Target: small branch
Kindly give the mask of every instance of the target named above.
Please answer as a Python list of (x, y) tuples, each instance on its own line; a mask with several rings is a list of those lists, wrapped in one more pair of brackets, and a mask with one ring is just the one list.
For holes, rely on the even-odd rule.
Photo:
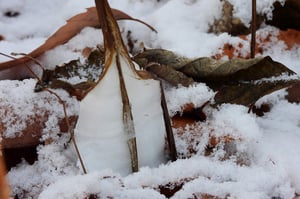
[(21, 55), (28, 58), (38, 65), (39, 67), (40, 65), (40, 67), (44, 73), (45, 70), (43, 66), (42, 66), (38, 60), (29, 55), (25, 53), (13, 53), (15, 52), (11, 53), (14, 57), (15, 56)]
[(177, 159), (177, 153), (176, 144), (174, 138), (174, 136), (170, 120), (170, 116), (169, 115), (166, 101), (164, 91), (162, 86), (162, 82), (163, 81), (159, 80), (160, 81), (161, 97), (161, 103), (163, 111), (163, 113), (165, 124), (166, 131), (168, 144), (169, 145), (170, 155), (172, 161), (176, 161)]
[[(39, 83), (42, 83), (42, 80), (38, 77), (39, 76), (35, 74), (35, 73), (27, 63), (24, 63), (25, 67), (26, 65), (27, 70), (29, 70), (32, 75), (36, 78)], [(18, 59), (14, 57), (6, 54), (5, 53), (1, 53), (0, 51), (0, 55), (2, 55), (11, 59), (16, 60)], [(40, 62), (38, 65), (42, 66), (41, 65)], [(35, 61), (39, 62), (36, 60), (35, 60)], [(15, 55), (14, 53), (13, 55)], [(43, 67), (42, 68), (43, 70)]]
[(251, 53), (250, 57), (253, 58), (255, 57), (256, 47), (256, 0), (252, 0), (252, 14), (251, 31), (251, 36), (250, 53)]
[(77, 155), (79, 160), (84, 173), (85, 174), (87, 174), (87, 170), (86, 169), (78, 148), (77, 143), (75, 139), (73, 130), (72, 129), (70, 124), (68, 115), (67, 114), (66, 105), (65, 101), (63, 101), (59, 95), (53, 91), (49, 89), (45, 88), (43, 89), (49, 92), (49, 93), (54, 95), (59, 101), (63, 106), (64, 113), (65, 117), (65, 120), (70, 137), (72, 141)]
[[(74, 145), (75, 149), (77, 155), (84, 173), (85, 174), (87, 173), (86, 169), (79, 151), (76, 141), (74, 137), (74, 133), (70, 125), (69, 118), (67, 114), (65, 101), (63, 101), (59, 95), (53, 91), (45, 87), (43, 87), (43, 90), (48, 92), (53, 95), (59, 100), (60, 104), (62, 104), (64, 112), (65, 119), (69, 134), (70, 134), (70, 137)], [(23, 63), (30, 72), (37, 80), (40, 84), (42, 87), (42, 81), (34, 72), (27, 63)], [(0, 52), (0, 54), (7, 57), (12, 59), (16, 59), (16, 58), (6, 54)], [(36, 59), (32, 59), (32, 57), (28, 56), (31, 59), (37, 63), (43, 69), (42, 65)]]
[(120, 61), (120, 57), (117, 53), (116, 56), (116, 63), (118, 71), (120, 85), (120, 89), (123, 106), (123, 120), (124, 130), (128, 137), (128, 141), (127, 141), (130, 153), (131, 159), (132, 172), (137, 172), (139, 168), (138, 160), (138, 156), (136, 140), (136, 134), (135, 130), (133, 117), (132, 114), (131, 107), (126, 87), (123, 74), (121, 67)]

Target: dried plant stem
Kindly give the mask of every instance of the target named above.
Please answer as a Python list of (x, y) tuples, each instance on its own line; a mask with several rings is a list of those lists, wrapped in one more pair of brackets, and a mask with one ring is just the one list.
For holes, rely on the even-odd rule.
[(136, 135), (135, 131), (133, 118), (131, 108), (127, 91), (120, 62), (120, 58), (119, 54), (116, 54), (116, 63), (118, 71), (120, 86), (121, 95), (123, 106), (123, 120), (124, 130), (128, 137), (128, 141), (127, 141), (131, 158), (131, 162), (132, 172), (137, 172), (139, 168), (138, 161), (138, 156), (136, 140)]
[[(65, 118), (65, 120), (70, 137), (72, 141), (77, 155), (84, 173), (85, 175), (87, 172), (81, 156), (75, 139), (73, 130), (72, 129), (69, 121), (69, 117), (68, 117), (66, 104), (64, 100), (62, 100), (60, 96), (55, 92), (45, 87), (43, 87), (43, 90), (48, 92), (53, 95), (59, 100), (60, 104), (62, 104)], [(37, 80), (40, 84), (41, 85), (43, 85), (41, 80), (30, 67), (27, 63), (24, 63), (26, 67), (30, 72)], [(43, 68), (39, 61), (27, 55), (25, 55), (34, 61), (36, 63)], [(16, 58), (6, 54), (0, 52), (0, 54), (7, 57), (12, 59), (16, 59)]]
[(250, 57), (253, 58), (255, 57), (256, 41), (256, 0), (252, 0), (252, 14), (251, 31), (251, 36), (250, 53)]
[(21, 55), (25, 57), (27, 57), (39, 66), (42, 70), (43, 71), (45, 71), (45, 69), (38, 60), (25, 53), (10, 53), (14, 56), (16, 56)]
[[(27, 63), (24, 63), (25, 67), (26, 65), (27, 70), (29, 70), (32, 75), (37, 79), (39, 83), (42, 83), (41, 79), (39, 78)], [(9, 58), (16, 60), (17, 58), (14, 57), (6, 54), (5, 53), (1, 53), (0, 51), (0, 55), (2, 55)], [(41, 66), (40, 62), (38, 65)], [(27, 57), (32, 58), (30, 56)], [(35, 61), (37, 61), (36, 59)]]
[(174, 136), (172, 128), (170, 121), (170, 117), (168, 111), (167, 105), (164, 92), (162, 85), (162, 81), (160, 79), (161, 97), (161, 105), (163, 109), (163, 113), (165, 124), (166, 131), (168, 144), (169, 146), (170, 153), (170, 157), (172, 161), (176, 161), (177, 159), (177, 153), (176, 144), (174, 138)]
[(127, 142), (130, 154), (131, 162), (132, 172), (137, 172), (139, 168), (138, 161), (138, 156), (136, 140), (136, 136), (133, 118), (130, 104), (121, 65), (120, 58), (126, 60), (130, 66), (131, 69), (134, 69), (133, 64), (130, 59), (126, 48), (124, 44), (116, 21), (112, 13), (112, 11), (107, 1), (108, 0), (95, 0), (96, 7), (98, 15), (104, 38), (104, 44), (106, 57), (105, 60), (105, 67), (109, 68), (113, 64), (111, 60), (114, 60), (117, 67), (120, 85), (120, 89), (123, 106), (123, 121), (124, 131), (128, 137)]
[(59, 95), (53, 91), (49, 89), (45, 88), (43, 89), (47, 91), (56, 97), (59, 101), (62, 104), (65, 117), (65, 120), (70, 137), (72, 141), (77, 155), (80, 162), (81, 167), (82, 167), (84, 175), (85, 174), (87, 174), (87, 170), (86, 169), (83, 161), (75, 139), (73, 130), (72, 129), (70, 124), (69, 119), (67, 112), (67, 109), (65, 101), (63, 101)]

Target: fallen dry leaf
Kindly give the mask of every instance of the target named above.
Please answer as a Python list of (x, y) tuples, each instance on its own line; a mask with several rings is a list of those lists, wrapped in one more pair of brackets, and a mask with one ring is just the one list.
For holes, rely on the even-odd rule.
[[(23, 64), (31, 60), (30, 57), (35, 58), (39, 56), (45, 52), (57, 46), (65, 43), (81, 31), (84, 27), (100, 27), (99, 21), (95, 7), (87, 8), (87, 10), (85, 13), (81, 13), (69, 19), (66, 24), (59, 29), (45, 41), (46, 42), (28, 54), (29, 57), (24, 57), (6, 62), (0, 63), (0, 71)], [(112, 9), (113, 14), (116, 20), (124, 20), (124, 19), (136, 21), (144, 24), (152, 30), (155, 31), (155, 29), (149, 25), (142, 21), (134, 18), (121, 11), (116, 9)]]
[[(171, 51), (160, 49), (152, 49), (150, 50), (146, 50), (138, 54), (134, 57), (134, 61), (138, 63), (140, 67), (144, 68), (170, 83), (174, 85), (179, 84), (187, 86), (191, 84), (195, 81), (207, 83), (209, 86), (218, 87), (229, 84), (236, 84), (242, 81), (247, 81), (258, 80), (262, 78), (267, 78), (275, 76), (279, 76), (284, 73), (291, 75), (295, 73), (282, 64), (273, 60), (270, 56), (263, 57), (259, 57), (252, 59), (231, 59), (227, 61), (223, 61), (207, 57), (201, 57), (193, 60), (188, 58), (177, 55)], [(171, 69), (177, 70), (173, 72)]]
[(214, 101), (215, 99), (215, 105), (219, 105), (225, 103), (238, 104), (247, 106), (251, 107), (258, 99), (266, 95), (278, 90), (289, 87), (294, 84), (300, 81), (298, 80), (292, 80), (290, 81), (281, 81), (267, 82), (263, 82), (258, 84), (246, 83), (242, 83), (234, 85), (227, 85), (220, 88), (215, 96)]
[(180, 84), (187, 87), (193, 84), (194, 84), (194, 80), (183, 73), (179, 71), (176, 70), (170, 66), (166, 65), (161, 65), (157, 63), (152, 63), (150, 64), (149, 64), (144, 68), (148, 71), (156, 75), (160, 78), (162, 78), (174, 86), (180, 85)]
[(287, 93), (286, 99), (291, 103), (300, 103), (300, 82), (297, 82), (287, 89), (288, 95)]
[(300, 17), (299, 13), (300, 9), (300, 1), (298, 0), (286, 0), (284, 4), (283, 5), (278, 1), (274, 2), (273, 7), (272, 19), (266, 22), (266, 23), (277, 27), (283, 30), (289, 29), (293, 29), (300, 30)]
[(273, 61), (268, 55), (267, 57), (260, 57), (252, 59), (233, 59), (226, 61), (218, 61), (214, 59), (203, 57), (194, 60), (183, 66), (179, 71), (192, 78), (197, 81), (202, 81), (206, 83), (211, 83), (225, 85), (223, 84), (236, 83), (242, 81), (248, 81), (257, 80), (263, 78), (268, 78), (274, 76), (279, 76), (284, 73), (291, 75), (295, 73), (282, 64), (278, 62)]
[(9, 190), (7, 182), (5, 178), (6, 170), (4, 164), (3, 157), (1, 149), (1, 142), (0, 145), (0, 198), (3, 199), (8, 199), (9, 197)]
[(278, 37), (279, 40), (284, 41), (287, 46), (288, 51), (289, 50), (296, 45), (300, 45), (300, 31), (295, 30), (291, 29), (289, 29), (285, 31), (280, 31)]

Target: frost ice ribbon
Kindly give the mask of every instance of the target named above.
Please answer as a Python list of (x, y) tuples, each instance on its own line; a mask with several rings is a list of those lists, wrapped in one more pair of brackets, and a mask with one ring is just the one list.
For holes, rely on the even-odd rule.
[(104, 37), (105, 57), (105, 65), (104, 70), (97, 84), (81, 102), (79, 116), (75, 132), (75, 137), (85, 165), (88, 171), (107, 169), (111, 169), (124, 175), (128, 174), (132, 171), (137, 171), (139, 166), (156, 166), (165, 161), (164, 152), (165, 133), (166, 129), (161, 103), (161, 95), (160, 82), (156, 80), (142, 78), (135, 70), (134, 65), (129, 56), (116, 23), (106, 0), (96, 0), (96, 5)]

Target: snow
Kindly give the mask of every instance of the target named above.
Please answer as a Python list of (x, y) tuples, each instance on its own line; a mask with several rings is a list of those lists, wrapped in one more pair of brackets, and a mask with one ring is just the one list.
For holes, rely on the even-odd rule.
[[(300, 108), (299, 104), (289, 103), (284, 97), (287, 92), (283, 89), (262, 98), (257, 102), (257, 106), (268, 102), (272, 110), (261, 117), (248, 113), (248, 108), (240, 105), (224, 104), (215, 109), (208, 106), (203, 110), (207, 116), (206, 121), (192, 124), (182, 129), (174, 129), (177, 151), (185, 158), (172, 162), (163, 163), (152, 168), (146, 166), (141, 168), (139, 172), (122, 177), (118, 172), (107, 169), (96, 171), (83, 175), (71, 143), (67, 144), (69, 138), (67, 134), (60, 137), (53, 136), (53, 144), (38, 146), (38, 160), (33, 165), (23, 162), (8, 171), (8, 178), (13, 194), (18, 194), (20, 198), (83, 198), (93, 193), (102, 198), (167, 198), (157, 190), (160, 185), (184, 182), (183, 187), (171, 198), (192, 198), (203, 193), (214, 195), (223, 198), (267, 198), (278, 197), (286, 199), (295, 198), (295, 193), (300, 193), (300, 176), (299, 171), (300, 155)], [(139, 51), (139, 45), (154, 48), (163, 48), (191, 58), (215, 55), (221, 52), (220, 48), (227, 43), (239, 48), (241, 56), (249, 53), (249, 42), (224, 33), (217, 35), (208, 32), (209, 26), (221, 13), (221, 1), (217, 0), (206, 1), (202, 0), (110, 0), (111, 6), (121, 10), (152, 25), (159, 33), (153, 32), (143, 25), (130, 21), (119, 22), (124, 39), (129, 29), (132, 33), (132, 37), (137, 40), (135, 50)], [(8, 1), (0, 1), (0, 27), (0, 33), (5, 39), (0, 42), (0, 53), (21, 52), (28, 53), (40, 45), (68, 19), (77, 13), (84, 12), (85, 8), (94, 6), (93, 0), (64, 1), (54, 0), (50, 1), (34, 0), (19, 1), (12, 0)], [(60, 130), (54, 128), (58, 119), (64, 116), (60, 104), (55, 97), (44, 91), (37, 95), (33, 90), (36, 80), (25, 80), (21, 81), (4, 80), (0, 82), (0, 106), (11, 106), (15, 111), (5, 113), (6, 117), (2, 118), (8, 125), (3, 136), (13, 137), (25, 127), (22, 119), (32, 116), (37, 107), (42, 111), (51, 111), (44, 133), (46, 136), (52, 130), (54, 135)], [(39, 58), (45, 67), (51, 69), (72, 59), (84, 60), (80, 51), (86, 47), (94, 47), (102, 43), (102, 35), (100, 30), (92, 28), (85, 28), (67, 43), (57, 47)], [(206, 84), (198, 83), (187, 88), (183, 87), (165, 89), (170, 116), (183, 110), (186, 103), (191, 103), (197, 108), (213, 98), (214, 93)], [(256, 33), (264, 38), (271, 34), (270, 41), (263, 48), (262, 56), (268, 55), (295, 71), (299, 75), (292, 78), (299, 79), (300, 70), (299, 63), (300, 49), (298, 44), (288, 50), (285, 44), (277, 39), (278, 29), (268, 26), (264, 26)], [(241, 18), (245, 25), (249, 24), (251, 8), (249, 0), (230, 0), (234, 5), (234, 15)], [(54, 90), (69, 104), (68, 111), (70, 115), (79, 113), (78, 101), (62, 90)], [(219, 138), (226, 137), (235, 138), (232, 143), (220, 142), (209, 155), (205, 155), (205, 151), (210, 142), (210, 135)], [(257, 11), (270, 16), (273, 0), (259, 0), (257, 4)], [(10, 18), (2, 14), (8, 11), (19, 12), (19, 16)], [(19, 114), (22, 120), (10, 121), (15, 114)], [(0, 56), (0, 61), (8, 60), (8, 58)], [(47, 103), (41, 103), (44, 98), (48, 99)], [(190, 145), (195, 152), (191, 154)], [(1, 108), (1, 115), (5, 114)]]
[(64, 144), (68, 141), (68, 137), (64, 136), (56, 142), (50, 145), (47, 145), (42, 147), (38, 147), (38, 160), (32, 166), (25, 162), (21, 163), (14, 168), (12, 168), (8, 175), (8, 180), (11, 185), (11, 192), (17, 194), (23, 198), (37, 198), (41, 191), (42, 190), (46, 189), (49, 184), (53, 183), (62, 179), (62, 175), (64, 177), (77, 175), (80, 171), (76, 165), (76, 157), (74, 157), (74, 153), (70, 147), (66, 148), (65, 149)]
[[(236, 138), (241, 138), (250, 142), (251, 140), (259, 138), (261, 135), (260, 129), (255, 120), (254, 116), (250, 114), (247, 114), (248, 108), (244, 106), (237, 105), (223, 104), (218, 109), (213, 111), (209, 116), (213, 118), (210, 119), (210, 124), (214, 129), (215, 133), (214, 134), (218, 137), (228, 135), (232, 136)], [(239, 115), (239, 117), (235, 116)], [(223, 130), (226, 129), (226, 131)]]
[(84, 48), (96, 48), (97, 45), (103, 41), (102, 34), (98, 29), (90, 28), (91, 27), (86, 27), (77, 35), (70, 40), (67, 44), (58, 46), (51, 50), (50, 50), (42, 56), (41, 60), (44, 66), (49, 69), (54, 69), (56, 65), (61, 65), (62, 63), (66, 63), (70, 61), (76, 59), (74, 60), (78, 59), (83, 62), (85, 58), (84, 58), (81, 52)]
[(215, 93), (208, 87), (204, 84), (198, 83), (200, 84), (195, 84), (188, 87), (184, 87), (182, 86), (177, 88), (171, 87), (173, 88), (166, 89), (165, 97), (168, 104), (169, 112), (170, 116), (172, 116), (179, 112), (182, 112), (184, 108), (184, 105), (191, 103), (195, 107), (199, 107), (206, 103), (206, 102), (211, 100), (214, 97)]
[[(227, 0), (233, 5), (234, 5), (233, 11), (233, 15), (236, 17), (240, 18), (245, 25), (250, 25), (251, 18), (251, 14), (252, 2), (247, 0)], [(256, 10), (258, 14), (262, 14), (267, 16), (268, 19), (272, 19), (272, 12), (274, 8), (273, 5), (274, 2), (278, 2), (282, 5), (284, 5), (285, 1), (286, 0), (258, 0), (256, 4)], [(247, 8), (249, 9), (244, 9)]]
[[(112, 63), (99, 83), (80, 103), (80, 108), (79, 117), (75, 131), (75, 137), (84, 162), (89, 172), (92, 171), (110, 168), (119, 173), (126, 176), (131, 173), (131, 169), (130, 154), (128, 148), (127, 141), (132, 138), (136, 137), (139, 165), (157, 167), (160, 163), (165, 162), (164, 148), (165, 126), (162, 112), (161, 103), (160, 85), (159, 81), (151, 79), (147, 80), (141, 80), (132, 70), (128, 62), (123, 55), (120, 55), (120, 64), (123, 66), (122, 71), (126, 88), (131, 105), (132, 114), (134, 126), (127, 127), (130, 132), (125, 132), (122, 116), (123, 108), (121, 96), (119, 77), (116, 61), (116, 55), (112, 54)], [(131, 133), (132, 127), (136, 131)], [(99, 151), (107, 151), (104, 153), (99, 153)]]
[[(18, 133), (22, 131), (27, 126), (26, 122), (29, 118), (33, 118), (36, 114), (42, 117), (48, 116), (47, 125), (50, 128), (45, 128), (46, 132), (58, 123), (57, 119), (65, 117), (62, 107), (62, 105), (57, 98), (53, 95), (46, 91), (37, 93), (33, 92), (36, 84), (36, 80), (32, 79), (20, 81), (6, 80), (0, 81), (0, 99), (1, 97), (0, 104), (1, 107), (8, 107), (1, 109), (1, 119), (3, 127), (6, 130), (3, 134), (4, 137), (13, 137), (18, 136)], [(78, 114), (78, 101), (74, 98), (69, 97), (68, 93), (63, 90), (56, 90), (55, 92), (65, 101), (68, 107), (67, 109), (67, 113), (69, 116)]]

